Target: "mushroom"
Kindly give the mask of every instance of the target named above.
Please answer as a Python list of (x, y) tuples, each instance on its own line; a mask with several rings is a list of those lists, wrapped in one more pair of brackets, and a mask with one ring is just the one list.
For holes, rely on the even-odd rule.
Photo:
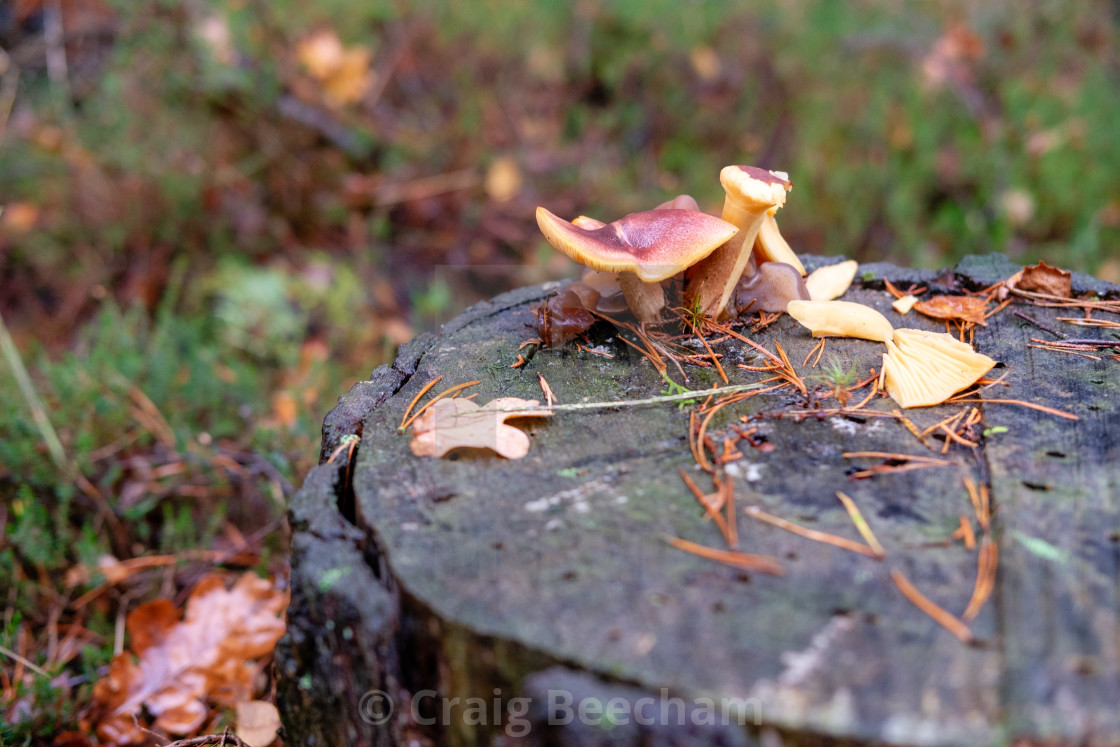
[(854, 260), (847, 260), (836, 264), (819, 267), (805, 278), (805, 284), (808, 290), (810, 299), (824, 301), (836, 299), (845, 293), (853, 282), (859, 264)]
[(654, 210), (631, 214), (611, 223), (595, 228), (584, 228), (559, 218), (543, 207), (537, 207), (537, 224), (551, 245), (573, 259), (593, 269), (619, 272), (619, 284), (632, 312), (642, 322), (657, 321), (665, 304), (664, 293), (660, 283), (705, 258), (739, 231), (734, 225), (697, 211), (681, 209)]
[[(682, 194), (657, 206), (655, 210), (679, 209), (684, 210), (700, 211), (697, 201), (689, 195)], [(601, 228), (607, 224), (597, 219), (582, 215), (574, 219), (572, 223), (578, 227), (590, 230)]]
[(696, 299), (702, 312), (708, 316), (716, 317), (722, 314), (740, 278), (748, 266), (757, 236), (768, 211), (784, 204), (786, 192), (792, 185), (781, 175), (752, 166), (728, 166), (721, 170), (720, 179), (725, 191), (722, 219), (740, 228), (738, 232), (703, 261), (696, 264), (686, 274), (686, 300)]
[(876, 310), (868, 306), (852, 302), (832, 300), (828, 301), (797, 300), (788, 302), (787, 313), (810, 330), (814, 337), (831, 336), (856, 337), (885, 343), (893, 337), (894, 330), (889, 320)]
[(734, 307), (739, 314), (758, 311), (775, 312), (785, 312), (791, 300), (809, 300), (810, 292), (801, 276), (793, 266), (780, 262), (767, 262), (758, 266), (754, 273), (750, 275), (744, 274), (735, 289), (733, 299)]
[(886, 341), (888, 352), (883, 355), (882, 377), (885, 389), (900, 406), (907, 408), (940, 404), (957, 392), (973, 384), (988, 372), (997, 363), (993, 359), (974, 351), (971, 346), (955, 339), (950, 334), (911, 329), (894, 330), (893, 339)]
[(792, 265), (803, 277), (806, 273), (803, 264), (781, 234), (774, 215), (776, 209), (768, 211), (760, 227), (754, 246), (754, 253), (757, 263), (762, 264), (768, 262), (781, 262)]

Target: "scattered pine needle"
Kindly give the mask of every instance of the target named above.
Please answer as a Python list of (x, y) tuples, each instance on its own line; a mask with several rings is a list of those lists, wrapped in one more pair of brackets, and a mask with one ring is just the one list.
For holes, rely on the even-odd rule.
[(724, 500), (727, 510), (727, 542), (730, 549), (734, 550), (738, 550), (739, 540), (737, 521), (737, 514), (735, 509), (734, 490), (733, 481), (730, 475), (725, 474), (720, 484), (720, 488), (724, 493)]
[(897, 453), (873, 451), (864, 451), (862, 452), (846, 452), (841, 455), (846, 458), (876, 458), (902, 461), (927, 463), (933, 466), (952, 466), (953, 462), (947, 460), (921, 455), (912, 455)]
[(970, 477), (964, 477), (964, 483), (978, 520), (981, 530), (985, 533), (989, 531), (990, 521), (990, 495), (987, 485), (980, 485), (978, 488), (976, 484)]
[(442, 375), (438, 375), (421, 389), (410, 402), (402, 418), (398, 431), (403, 432), (407, 427), (406, 422), (409, 422), (409, 415), (416, 404), (431, 388), (443, 378)]
[(779, 527), (804, 538), (821, 543), (830, 545), (878, 559), (882, 559), (881, 546), (878, 552), (871, 547), (833, 534), (817, 530), (813, 530), (767, 513), (755, 506), (750, 506), (744, 509), (749, 516), (763, 522)]
[(698, 556), (744, 570), (760, 572), (775, 575), (785, 575), (784, 567), (779, 559), (769, 556), (751, 554), (735, 551), (714, 549), (676, 537), (670, 537), (666, 539), (673, 547)]
[(549, 384), (543, 376), (543, 374), (538, 371), (539, 382), (544, 396), (546, 400), (546, 404), (550, 407), (557, 401)]
[(994, 590), (998, 560), (998, 545), (989, 538), (985, 537), (980, 547), (977, 562), (978, 563), (976, 580), (972, 596), (968, 605), (961, 617), (966, 621), (970, 621), (974, 619)]
[(581, 351), (600, 356), (608, 358), (614, 358), (614, 355), (583, 346), (577, 342), (576, 347)]
[(1057, 317), (1058, 321), (1066, 322), (1078, 326), (1100, 327), (1114, 329), (1120, 329), (1120, 323), (1108, 320), (1088, 319), (1079, 318)]
[(880, 559), (884, 558), (886, 554), (885, 550), (875, 536), (853, 500), (848, 496), (842, 492), (837, 491), (836, 495), (842, 503), (847, 511), (857, 529), (869, 547), (876, 553), (876, 557)]
[(1021, 406), (1050, 414), (1059, 417), (1072, 420), (1080, 420), (1079, 416), (1068, 412), (1020, 400), (1010, 399), (989, 399), (985, 398), (978, 400), (967, 399), (967, 398), (978, 393), (971, 392), (965, 394), (959, 395), (946, 401), (950, 403), (961, 402), (978, 402), (982, 404), (1009, 404)]
[(809, 360), (816, 351), (817, 357), (813, 364), (814, 369), (819, 362), (820, 358), (823, 354), (827, 337), (821, 337), (818, 343), (812, 348), (810, 350), (803, 361), (803, 367), (807, 365)]
[(963, 515), (959, 516), (960, 524), (959, 528), (952, 533), (952, 539), (962, 539), (966, 549), (971, 550), (975, 549), (976, 545), (976, 537), (969, 519)]
[(705, 510), (708, 515), (716, 524), (725, 539), (729, 536), (728, 531), (727, 523), (720, 511), (723, 507), (721, 500), (725, 496), (717, 493), (717, 505), (710, 502), (707, 496), (701, 492), (695, 483), (683, 468), (678, 470), (682, 478), (697, 500)]
[(926, 438), (926, 433), (919, 430), (915, 424), (909, 419), (902, 415), (898, 409), (893, 409), (892, 413), (922, 445), (929, 448), (929, 444)]
[(893, 581), (907, 599), (935, 621), (954, 635), (963, 642), (970, 643), (974, 640), (970, 629), (965, 623), (926, 597), (913, 586), (899, 570), (893, 569), (890, 574)]
[(401, 432), (407, 428), (432, 405), (437, 401), (471, 386), (481, 383), (479, 379), (451, 387), (429, 400), (415, 412), (405, 421), (403, 421), (399, 429)]

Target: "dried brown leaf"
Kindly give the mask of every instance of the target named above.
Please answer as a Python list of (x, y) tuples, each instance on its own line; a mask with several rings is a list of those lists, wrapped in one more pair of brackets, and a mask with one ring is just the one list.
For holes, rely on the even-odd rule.
[[(518, 459), (527, 455), (530, 444), (529, 438), (522, 430), (504, 423), (509, 418), (551, 416), (551, 411), (539, 408), (539, 401), (514, 398), (497, 398), (481, 407), (472, 401), (461, 399), (443, 399), (435, 402), (413, 423), (414, 437), (409, 446), (415, 455), (441, 457), (455, 448), (478, 448), (489, 449), (508, 459)], [(502, 412), (518, 407), (518, 411)]]
[(1024, 291), (1039, 293), (1065, 298), (1072, 297), (1072, 288), (1071, 273), (1048, 265), (1042, 260), (1037, 265), (1025, 268), (1007, 281), (1009, 287)]
[(280, 718), (276, 706), (269, 702), (258, 700), (239, 702), (236, 706), (236, 733), (244, 742), (255, 747), (268, 747), (275, 739), (281, 725)]
[(158, 600), (141, 605), (128, 616), (126, 625), (132, 644), (132, 651), (117, 655), (111, 663), (108, 675), (95, 683), (89, 718), (103, 743), (120, 745), (143, 744), (148, 736), (136, 728), (133, 718), (144, 709), (155, 717), (154, 727), (179, 736), (194, 733), (205, 721), (210, 711), (208, 701), (231, 705), (250, 699), (255, 666), (253, 660), (269, 654), (285, 629), (282, 614), (287, 604), (287, 595), (276, 590), (271, 582), (247, 572), (227, 591), (224, 575), (208, 574), (196, 586), (188, 600), (183, 618), (168, 600)]
[(986, 316), (988, 300), (984, 297), (972, 296), (949, 296), (943, 295), (914, 303), (913, 308), (924, 315), (934, 318), (955, 321), (983, 324)]

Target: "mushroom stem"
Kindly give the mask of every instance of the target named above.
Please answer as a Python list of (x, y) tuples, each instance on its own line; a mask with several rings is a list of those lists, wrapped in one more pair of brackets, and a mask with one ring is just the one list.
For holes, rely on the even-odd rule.
[(773, 212), (768, 212), (764, 218), (754, 245), (754, 254), (758, 263), (773, 262), (781, 262), (793, 266), (803, 277), (806, 273), (805, 268), (798, 257), (781, 234)]
[(619, 285), (630, 309), (640, 322), (655, 322), (660, 320), (661, 312), (665, 305), (664, 291), (660, 282), (647, 283), (641, 280), (634, 272), (623, 271), (618, 274)]
[(760, 229), (769, 209), (783, 205), (789, 182), (775, 174), (755, 167), (729, 166), (723, 169), (720, 176), (726, 195), (721, 218), (739, 228), (738, 232), (706, 258), (689, 269), (686, 274), (686, 300), (699, 299), (700, 308), (705, 315), (712, 317), (722, 316), (738, 282), (747, 268)]

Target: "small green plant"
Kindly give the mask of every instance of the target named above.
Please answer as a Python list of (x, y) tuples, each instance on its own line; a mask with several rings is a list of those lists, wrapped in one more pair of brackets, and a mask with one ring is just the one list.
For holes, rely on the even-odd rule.
[[(680, 395), (693, 393), (691, 390), (679, 384), (670, 378), (666, 373), (662, 372), (660, 375), (666, 383), (666, 388), (659, 392), (664, 396)], [(695, 399), (685, 399), (678, 402), (678, 411), (699, 401)]]
[(698, 294), (693, 299), (690, 306), (686, 307), (677, 307), (676, 310), (681, 314), (682, 320), (687, 327), (695, 331), (701, 329), (705, 319), (702, 306), (702, 300)]
[(859, 363), (858, 359), (852, 361), (850, 365), (846, 367), (843, 361), (836, 355), (830, 354), (827, 360), (822, 364), (818, 373), (807, 376), (806, 378), (823, 384), (828, 387), (831, 395), (844, 407), (850, 398), (850, 389), (858, 380)]

